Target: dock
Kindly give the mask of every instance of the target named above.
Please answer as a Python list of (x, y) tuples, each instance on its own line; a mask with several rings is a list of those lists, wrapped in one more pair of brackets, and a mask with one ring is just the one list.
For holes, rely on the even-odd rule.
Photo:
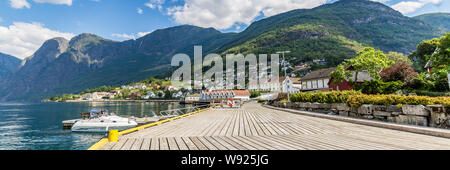
[(99, 150), (446, 150), (450, 149), (450, 139), (371, 126), (290, 113), (285, 111), (267, 108), (257, 104), (246, 104), (242, 108), (234, 109), (212, 109), (144, 129), (120, 136), (117, 142), (110, 142), (101, 146)]

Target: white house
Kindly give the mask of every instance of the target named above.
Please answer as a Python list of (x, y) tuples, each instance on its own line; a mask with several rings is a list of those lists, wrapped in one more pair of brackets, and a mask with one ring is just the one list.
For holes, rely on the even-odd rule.
[(332, 67), (332, 68), (321, 69), (319, 70), (313, 71), (302, 77), (300, 81), (301, 83), (301, 91), (312, 91), (325, 90), (330, 89), (329, 85), (328, 84), (330, 80), (329, 76), (332, 71), (336, 70), (336, 67)]
[(250, 98), (250, 94), (248, 90), (214, 90), (210, 91), (202, 91), (200, 96), (200, 100), (203, 101), (217, 100), (236, 99), (244, 101), (248, 101)]
[(200, 101), (200, 96), (202, 95), (198, 94), (190, 94), (192, 95), (187, 95), (185, 98), (185, 102), (187, 103), (191, 103)]
[(281, 86), (281, 92), (286, 93), (297, 93), (299, 92), (301, 88), (301, 84), (299, 80), (299, 78), (282, 77), (281, 79), (280, 77), (280, 81), (282, 81)]

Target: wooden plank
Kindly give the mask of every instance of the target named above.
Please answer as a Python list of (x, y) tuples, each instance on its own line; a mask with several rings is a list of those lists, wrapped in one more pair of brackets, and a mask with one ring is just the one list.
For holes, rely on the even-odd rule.
[(189, 150), (199, 150), (198, 148), (192, 141), (189, 137), (182, 137), (182, 138)]
[(160, 150), (169, 150), (169, 145), (166, 137), (157, 138), (159, 139)]
[(138, 140), (137, 138), (135, 142), (130, 149), (131, 150), (140, 150), (141, 147), (143, 142), (143, 138), (139, 138)]
[(157, 138), (152, 138), (151, 141), (150, 150), (160, 150), (159, 139)]
[(141, 146), (140, 150), (150, 150), (151, 138), (144, 138)]
[(218, 150), (218, 148), (216, 147), (206, 139), (203, 137), (197, 137), (198, 140), (199, 138), (199, 140), (204, 146), (208, 148), (208, 150)]
[(228, 143), (233, 146), (233, 147), (238, 149), (239, 150), (247, 150), (247, 148), (236, 142), (230, 139), (235, 137), (220, 136), (217, 138), (220, 138)]
[(167, 140), (169, 148), (169, 150), (180, 150), (174, 138), (172, 137), (168, 137)]
[(208, 148), (201, 142), (200, 141), (197, 137), (189, 137), (191, 140), (199, 150), (208, 150)]
[(179, 150), (189, 150), (189, 149), (181, 137), (175, 137), (175, 140), (179, 148)]
[(219, 150), (227, 150), (227, 148), (218, 142), (213, 138), (209, 136), (208, 136), (203, 137), (210, 142), (212, 144)]
[(115, 142), (115, 144), (112, 148), (112, 150), (120, 150), (124, 144), (125, 144), (128, 139), (119, 139), (119, 141)]

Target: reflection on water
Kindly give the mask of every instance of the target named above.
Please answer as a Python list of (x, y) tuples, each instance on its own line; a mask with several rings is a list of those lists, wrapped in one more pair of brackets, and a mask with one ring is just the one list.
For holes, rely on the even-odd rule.
[(73, 150), (86, 149), (100, 139), (104, 134), (73, 133), (69, 130), (63, 130), (61, 122), (65, 120), (81, 118), (79, 112), (85, 112), (94, 109), (105, 109), (115, 113), (120, 116), (132, 116), (139, 117), (152, 116), (160, 111), (186, 107), (177, 103), (159, 103), (111, 102), (87, 102), (85, 103), (0, 103), (0, 150), (7, 150)]

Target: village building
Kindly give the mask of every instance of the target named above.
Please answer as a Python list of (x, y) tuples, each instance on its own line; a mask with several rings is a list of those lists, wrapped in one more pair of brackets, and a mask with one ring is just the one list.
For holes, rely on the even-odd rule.
[[(282, 83), (281, 88), (281, 92), (286, 93), (296, 93), (300, 92), (301, 88), (301, 85), (300, 78), (284, 77), (283, 77), (279, 79), (281, 80), (279, 81), (283, 80)], [(283, 79), (284, 78), (284, 81)]]
[(187, 95), (185, 98), (185, 103), (192, 103), (200, 101), (200, 96), (202, 95), (198, 94), (189, 94), (191, 95)]
[(330, 68), (322, 69), (314, 71), (313, 71), (307, 74), (303, 77), (302, 77), (300, 81), (301, 83), (301, 91), (315, 91), (330, 90), (329, 83), (330, 79), (329, 77), (330, 73), (337, 69), (335, 68), (337, 67), (334, 67)]
[[(333, 78), (331, 78), (328, 84), (328, 85), (332, 90), (337, 91), (351, 90), (353, 87), (352, 83), (356, 83), (360, 84), (366, 81), (368, 81), (373, 80), (373, 79), (367, 71), (362, 71), (357, 74), (355, 73), (357, 72), (351, 72), (352, 76), (350, 78), (346, 78), (346, 79), (339, 83), (334, 83), (335, 79)], [(357, 76), (358, 78), (355, 77)]]
[(227, 100), (232, 99), (237, 100), (246, 101), (250, 100), (250, 94), (248, 90), (214, 90), (210, 91), (202, 91), (200, 95), (200, 101), (222, 100)]

